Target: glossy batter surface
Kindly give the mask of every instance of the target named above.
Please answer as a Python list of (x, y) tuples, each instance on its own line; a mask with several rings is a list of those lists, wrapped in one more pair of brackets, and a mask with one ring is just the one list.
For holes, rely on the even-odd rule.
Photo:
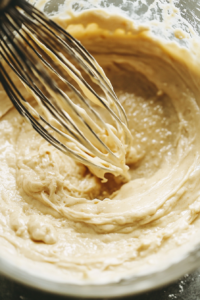
[(199, 88), (200, 76), (198, 64), (187, 50), (179, 48), (175, 43), (165, 44), (152, 37), (147, 28), (135, 28), (131, 22), (118, 16), (109, 16), (100, 12), (90, 11), (75, 18), (65, 20), (57, 19), (63, 26), (78, 38), (97, 60), (110, 80), (118, 97), (126, 111), (133, 140), (133, 155), (127, 162), (131, 179), (128, 183), (123, 184), (118, 178), (108, 173), (108, 183), (103, 183), (84, 166), (75, 162), (48, 144), (22, 119), (11, 105), (2, 89), (0, 100), (0, 198), (0, 232), (1, 242), (0, 251), (21, 267), (37, 274), (57, 280), (84, 284), (89, 282), (100, 283), (113, 281), (142, 272), (147, 272), (154, 268), (158, 269), (170, 263), (171, 258), (179, 256), (192, 246), (193, 241), (198, 242), (200, 203), (200, 135)]

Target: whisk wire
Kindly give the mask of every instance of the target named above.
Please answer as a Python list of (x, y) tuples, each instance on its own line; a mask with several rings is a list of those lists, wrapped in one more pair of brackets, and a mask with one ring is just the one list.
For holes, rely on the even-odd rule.
[[(49, 133), (30, 113), (21, 103), (19, 99), (16, 94), (25, 102), (27, 102), (23, 97), (16, 87), (3, 66), (1, 62), (0, 63), (0, 78), (1, 82), (3, 85), (5, 90), (9, 96), (12, 102), (15, 107), (23, 117), (25, 117), (31, 124), (34, 129), (46, 140), (59, 150), (80, 162), (83, 163), (84, 160), (88, 166), (88, 162), (85, 158), (78, 155), (72, 151)], [(43, 117), (39, 116), (39, 118), (49, 126), (53, 128)], [(96, 165), (90, 162), (89, 161), (89, 166), (93, 167)], [(110, 173), (114, 170), (110, 169)], [(108, 168), (104, 168), (106, 171), (107, 169)]]
[[(118, 147), (118, 151), (125, 155), (124, 150), (120, 148), (119, 138), (110, 126), (104, 121), (100, 115), (88, 102), (89, 100), (106, 109), (116, 126), (118, 132), (124, 136), (124, 141), (128, 149), (130, 145), (130, 133), (127, 127), (126, 116), (124, 110), (118, 100), (109, 81), (104, 77), (104, 73), (93, 58), (83, 46), (54, 22), (50, 20), (38, 10), (23, 0), (12, 0), (12, 5), (0, 15), (0, 55), (10, 68), (17, 76), (29, 91), (33, 94), (35, 99), (43, 108), (44, 116), (54, 118), (55, 127), (48, 121), (32, 107), (18, 90), (4, 67), (2, 62), (0, 62), (0, 79), (3, 86), (13, 104), (22, 116), (26, 118), (37, 132), (56, 148), (73, 158), (91, 167), (98, 167), (105, 171), (114, 173), (121, 165), (119, 158), (101, 138), (102, 133), (110, 136)], [(99, 96), (83, 77), (80, 72), (63, 53), (67, 53), (69, 57), (74, 59), (85, 73), (89, 75), (90, 79), (99, 85), (107, 96), (107, 100)], [(55, 82), (47, 71), (48, 70), (54, 74), (73, 92), (78, 102), (82, 105), (75, 104), (70, 98)], [(64, 144), (51, 134), (54, 132), (75, 145), (71, 148)], [(67, 72), (69, 79), (75, 81), (76, 87), (67, 79), (64, 71)], [(40, 122), (45, 123), (45, 128)], [(82, 94), (77, 88), (78, 86), (82, 92)], [(80, 107), (83, 106), (86, 112)], [(51, 133), (46, 127), (51, 129)], [(111, 167), (115, 165), (115, 170)]]
[[(25, 42), (30, 46), (32, 50), (36, 53), (36, 51), (32, 46), (27, 40), (28, 39), (25, 39), (23, 35), (19, 32), (20, 35), (22, 39), (24, 39)], [(108, 147), (104, 144), (102, 144), (102, 142), (96, 134), (96, 137), (98, 140), (103, 146), (104, 147), (106, 147), (106, 150), (110, 152), (111, 155), (111, 152)], [(49, 67), (49, 65), (42, 57), (42, 61), (47, 65), (47, 63)], [(18, 28), (15, 28), (12, 23), (9, 25), (13, 26), (13, 30), (14, 28), (15, 30)], [(82, 98), (81, 100), (85, 102), (86, 104), (87, 102)], [(50, 49), (51, 51), (55, 53), (51, 47)], [(73, 86), (68, 82), (67, 82), (70, 86), (71, 87)], [(75, 88), (73, 88), (74, 93), (75, 92)], [(99, 115), (95, 114), (96, 117)], [(88, 127), (88, 124), (85, 125)], [(77, 110), (76, 113), (77, 114), (78, 114)], [(10, 22), (9, 20), (6, 21)], [(55, 70), (54, 71), (58, 74)], [(77, 96), (80, 96), (80, 92), (79, 95)], [(72, 101), (71, 104), (73, 105)], [(97, 119), (101, 120), (100, 118)], [(64, 80), (65, 82), (67, 81), (65, 80)], [(53, 69), (52, 67), (51, 69)], [(93, 111), (94, 113), (94, 110)], [(91, 128), (90, 129), (91, 131)], [(108, 131), (108, 128), (107, 129)], [(93, 133), (94, 135), (94, 132)]]

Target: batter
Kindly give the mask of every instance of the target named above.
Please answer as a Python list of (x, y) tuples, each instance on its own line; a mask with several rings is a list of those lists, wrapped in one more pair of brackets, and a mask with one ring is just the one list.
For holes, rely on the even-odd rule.
[(144, 272), (149, 272), (153, 269), (158, 269), (170, 263), (172, 257), (181, 256), (199, 240), (200, 218), (200, 115), (199, 107), (200, 95), (200, 72), (199, 62), (186, 50), (173, 43), (166, 44), (152, 37), (148, 29), (144, 27), (135, 28), (132, 22), (119, 16), (106, 15), (100, 11), (89, 11), (70, 19), (57, 19), (63, 27), (79, 39), (97, 60), (110, 80), (119, 99), (126, 111), (133, 140), (134, 154), (127, 163), (131, 180), (124, 184), (111, 174), (107, 174), (108, 181), (104, 183), (84, 166), (74, 161), (51, 146), (28, 125), (13, 107), (2, 88), (0, 102), (0, 254), (29, 272), (55, 280), (80, 284), (109, 282)]

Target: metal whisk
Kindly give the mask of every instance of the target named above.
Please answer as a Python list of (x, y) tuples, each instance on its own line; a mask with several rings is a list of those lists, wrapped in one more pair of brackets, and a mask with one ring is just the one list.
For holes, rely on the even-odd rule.
[[(67, 32), (54, 22), (46, 17), (43, 13), (24, 0), (2, 0), (0, 4), (0, 80), (8, 96), (19, 113), (29, 121), (34, 129), (44, 138), (55, 147), (69, 156), (93, 169), (97, 167), (104, 173), (109, 172), (120, 175), (125, 167), (125, 157), (130, 145), (130, 133), (128, 129), (126, 115), (115, 94), (111, 84), (96, 61), (80, 43)], [(38, 111), (38, 106), (29, 103), (13, 79), (13, 75), (17, 76), (42, 109)], [(106, 98), (100, 96), (91, 85), (92, 81), (104, 91)], [(87, 80), (82, 75), (80, 69), (85, 73)], [(75, 98), (71, 98), (72, 92)]]

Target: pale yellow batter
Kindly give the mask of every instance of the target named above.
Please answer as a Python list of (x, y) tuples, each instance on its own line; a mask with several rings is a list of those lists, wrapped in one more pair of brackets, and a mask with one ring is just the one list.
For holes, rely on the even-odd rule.
[(165, 44), (152, 37), (147, 28), (135, 28), (131, 22), (118, 16), (110, 16), (100, 12), (90, 11), (75, 18), (59, 21), (70, 32), (82, 42), (103, 68), (126, 111), (133, 139), (134, 154), (128, 162), (131, 181), (122, 185), (121, 181), (109, 174), (107, 183), (103, 183), (84, 166), (75, 162), (48, 144), (25, 122), (11, 105), (5, 94), (1, 89), (0, 109), (0, 253), (15, 264), (36, 274), (57, 280), (84, 284), (89, 282), (98, 283), (115, 281), (125, 277), (160, 268), (170, 263), (173, 257), (181, 256), (199, 240), (200, 218), (200, 115), (199, 107), (200, 95), (200, 71), (199, 62), (186, 50), (180, 48), (175, 43)]

